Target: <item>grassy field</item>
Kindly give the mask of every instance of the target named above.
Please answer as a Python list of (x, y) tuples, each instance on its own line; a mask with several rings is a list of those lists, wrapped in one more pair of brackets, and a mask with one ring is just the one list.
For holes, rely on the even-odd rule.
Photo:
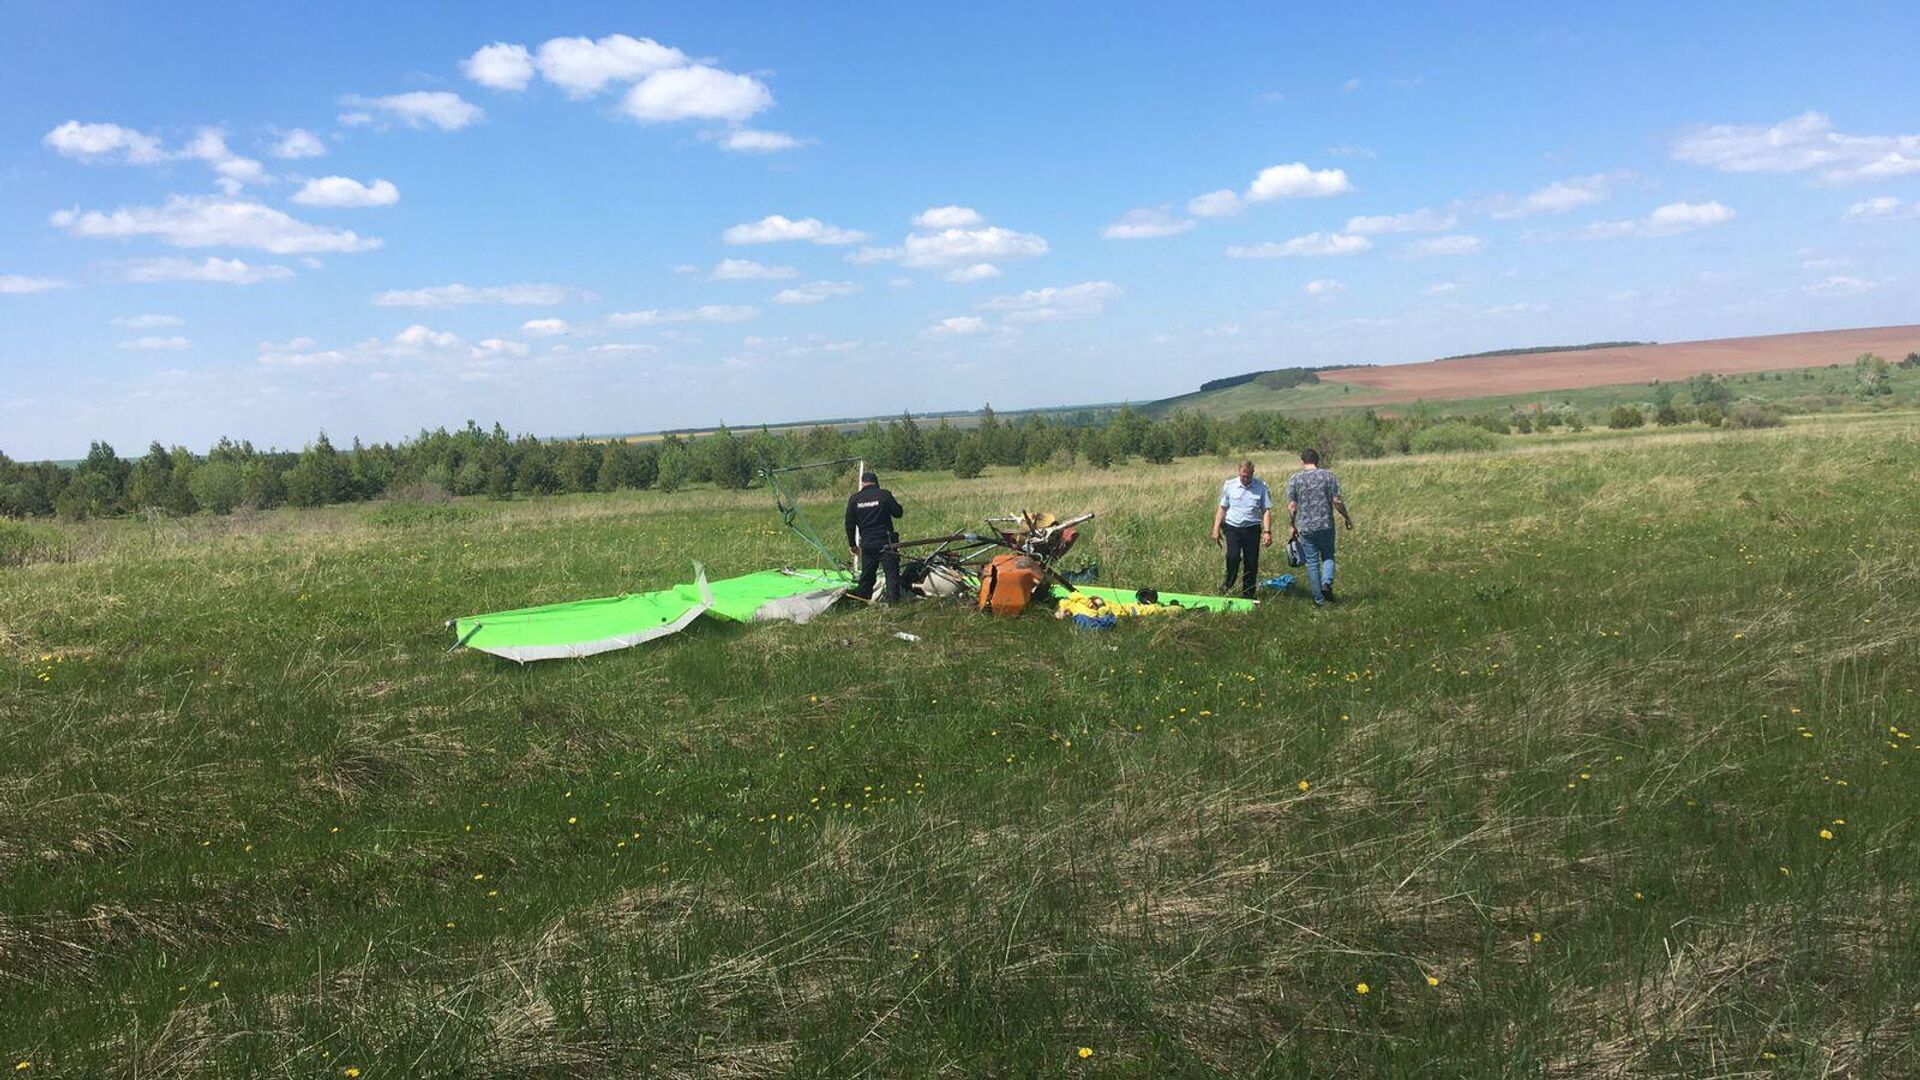
[[(806, 627), (700, 625), (654, 647), (527, 668), (447, 648), (446, 617), (684, 581), (696, 556), (716, 575), (808, 561), (758, 492), (641, 494), (435, 508), (347, 507), (243, 519), (105, 523), (75, 533), (62, 558), (0, 570), (0, 1063), (33, 1076), (867, 1076), (1908, 1077), (1920, 1075), (1920, 538), (1920, 422), (1894, 415), (1806, 419), (1775, 431), (1548, 437), (1498, 455), (1336, 463), (1360, 527), (1341, 539), (1344, 605), (1317, 613), (1296, 594), (1245, 617), (1178, 616), (1087, 634), (1042, 617), (1003, 622), (940, 606), (834, 612)], [(1088, 538), (1109, 582), (1199, 590), (1219, 575), (1204, 534), (1219, 461), (1041, 476), (889, 477), (919, 531), (1019, 506), (1101, 514)]]

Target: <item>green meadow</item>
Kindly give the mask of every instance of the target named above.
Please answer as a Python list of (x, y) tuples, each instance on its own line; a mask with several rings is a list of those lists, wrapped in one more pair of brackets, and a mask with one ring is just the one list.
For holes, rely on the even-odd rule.
[[(690, 490), (46, 525), (0, 582), (0, 1066), (29, 1076), (1914, 1077), (1920, 1063), (1920, 422), (1900, 412), (1799, 418), (1780, 429), (1536, 435), (1493, 454), (1334, 462), (1359, 526), (1340, 537), (1342, 605), (1316, 612), (1297, 588), (1244, 617), (1182, 614), (1086, 633), (1043, 616), (990, 620), (959, 605), (837, 610), (806, 626), (710, 624), (629, 652), (522, 667), (450, 646), (445, 618), (665, 585), (811, 561), (759, 491)], [(1225, 460), (1182, 460), (1167, 466), (885, 477), (923, 536), (1016, 508), (1099, 514), (1083, 544), (1108, 583), (1204, 591), (1221, 573), (1206, 532)]]

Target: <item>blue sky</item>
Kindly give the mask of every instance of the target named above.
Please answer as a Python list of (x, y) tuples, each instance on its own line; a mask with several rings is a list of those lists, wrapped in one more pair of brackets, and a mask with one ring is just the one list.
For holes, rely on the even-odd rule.
[(1908, 73), (1920, 36), (1915, 5), (1441, 5), (1164, 7), (572, 5), (74, 5), (9, 6), (0, 65), (0, 449), (20, 458), (77, 456), (97, 436), (132, 454), (154, 438), (202, 450), (220, 434), (296, 447), (316, 433), (389, 439), (471, 418), (551, 435), (973, 407), (1156, 399), (1220, 375), (1281, 365), (1411, 361), (1477, 349), (1622, 338), (1669, 340), (1920, 321), (1920, 118)]

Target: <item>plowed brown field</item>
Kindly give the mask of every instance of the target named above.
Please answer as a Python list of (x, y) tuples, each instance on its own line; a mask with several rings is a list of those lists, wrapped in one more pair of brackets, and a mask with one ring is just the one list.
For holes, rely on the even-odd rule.
[(1353, 405), (1500, 395), (1666, 380), (1678, 381), (1700, 372), (1735, 374), (1852, 362), (1859, 354), (1871, 352), (1895, 361), (1920, 348), (1920, 325), (1800, 333), (1563, 352), (1544, 352), (1322, 371), (1321, 379), (1370, 388), (1374, 392), (1345, 402)]

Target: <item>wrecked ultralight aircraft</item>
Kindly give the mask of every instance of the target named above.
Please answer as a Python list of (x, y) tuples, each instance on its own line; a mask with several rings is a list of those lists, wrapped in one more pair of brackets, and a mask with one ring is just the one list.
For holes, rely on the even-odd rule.
[[(710, 582), (696, 561), (694, 581), (650, 592), (554, 604), (448, 620), (457, 637), (453, 649), (467, 647), (519, 662), (578, 657), (627, 648), (678, 633), (703, 615), (729, 622), (786, 621), (803, 624), (835, 604), (854, 585), (855, 577), (837, 550), (822, 542), (780, 477), (801, 470), (853, 464), (854, 458), (786, 468), (762, 468), (759, 473), (773, 492), (783, 523), (831, 565), (826, 570), (773, 569)], [(1092, 513), (1062, 521), (1051, 515), (1026, 513), (987, 519), (988, 533), (959, 533), (891, 545), (902, 554), (902, 578), (912, 595), (931, 598), (976, 595), (979, 609), (999, 615), (1015, 615), (1056, 585), (1070, 595), (1056, 614), (1100, 621), (1102, 608), (1121, 616), (1183, 610), (1247, 611), (1256, 605), (1250, 600), (1105, 588), (1075, 583), (1055, 567)]]

